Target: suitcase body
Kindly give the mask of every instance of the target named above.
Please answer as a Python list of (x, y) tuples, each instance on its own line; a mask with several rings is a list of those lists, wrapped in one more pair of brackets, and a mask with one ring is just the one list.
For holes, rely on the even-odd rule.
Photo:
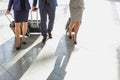
[(28, 23), (28, 29), (30, 33), (40, 33), (41, 32), (40, 21), (39, 19), (38, 21), (38, 25), (36, 20), (29, 20)]
[(40, 33), (41, 32), (41, 28), (40, 24), (41, 22), (38, 18), (38, 10), (34, 11), (36, 12), (36, 19), (33, 20), (33, 12), (31, 10), (31, 18), (32, 19), (28, 20), (28, 27), (29, 33)]
[[(9, 27), (10, 27), (13, 32), (15, 33), (15, 21), (13, 21), (9, 18), (7, 14), (4, 15), (6, 16), (10, 23)], [(30, 36), (29, 31), (27, 31), (26, 36)], [(20, 33), (22, 36), (22, 25), (21, 23), (20, 30), (21, 28), (21, 33)], [(11, 13), (10, 16), (14, 19)]]
[[(36, 16), (36, 20), (33, 20), (32, 16), (33, 18), (32, 12), (31, 10), (31, 20), (28, 20), (28, 29), (26, 35), (26, 36), (30, 36), (31, 33), (40, 33), (41, 31), (40, 24), (40, 20), (38, 20), (38, 11), (36, 11), (37, 15)], [(10, 25), (9, 25), (13, 32), (15, 33), (15, 21), (13, 21), (9, 18), (7, 14), (5, 14), (5, 15), (9, 21), (10, 23)], [(22, 23), (20, 27), (21, 29), (21, 36), (22, 34)], [(13, 14), (10, 14), (12, 17), (14, 19), (12, 15)]]

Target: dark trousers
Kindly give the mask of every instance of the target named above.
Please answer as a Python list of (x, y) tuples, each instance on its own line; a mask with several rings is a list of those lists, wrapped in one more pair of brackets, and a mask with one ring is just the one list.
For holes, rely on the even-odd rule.
[[(48, 32), (51, 32), (53, 29), (54, 20), (55, 16), (55, 12), (56, 8), (54, 8), (54, 9), (49, 6), (50, 5), (45, 3), (44, 7), (42, 9), (40, 8), (41, 24), (41, 30), (43, 37), (46, 37)], [(48, 20), (49, 18), (48, 26), (47, 23), (47, 16), (48, 14)]]

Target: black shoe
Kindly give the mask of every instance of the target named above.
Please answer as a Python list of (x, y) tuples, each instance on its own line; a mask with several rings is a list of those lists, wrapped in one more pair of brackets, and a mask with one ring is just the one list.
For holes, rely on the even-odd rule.
[(26, 44), (26, 40), (23, 36), (22, 39), (22, 44), (26, 45), (24, 44)]
[(72, 39), (72, 36), (69, 36), (69, 39)]
[(42, 41), (42, 43), (45, 43), (46, 41), (46, 37), (44, 37)]
[(21, 47), (16, 47), (16, 50), (19, 50), (20, 48)]
[(16, 50), (19, 50), (21, 47), (21, 43), (19, 47), (16, 47)]
[(75, 40), (74, 42), (75, 46), (77, 43)]
[(49, 39), (50, 38), (52, 38), (52, 36), (51, 32), (48, 32)]
[(26, 43), (27, 42), (23, 42), (21, 43), (25, 45)]

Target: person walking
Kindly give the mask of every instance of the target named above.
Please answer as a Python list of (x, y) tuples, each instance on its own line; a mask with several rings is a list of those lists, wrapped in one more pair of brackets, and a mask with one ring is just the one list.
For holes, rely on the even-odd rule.
[[(41, 32), (43, 37), (42, 42), (43, 43), (45, 43), (47, 38), (47, 32), (50, 39), (51, 37), (52, 39), (52, 33), (54, 21), (56, 8), (57, 4), (57, 1), (55, 0), (39, 0), (40, 15), (41, 19), (41, 26), (40, 24), (41, 28)], [(33, 0), (33, 5), (32, 10), (35, 11), (36, 9), (37, 0)], [(48, 14), (48, 18), (49, 20), (48, 25), (46, 24), (47, 20), (47, 16)]]
[(81, 26), (82, 19), (82, 15), (84, 7), (84, 1), (82, 0), (70, 0), (69, 6), (70, 8), (70, 14), (71, 20), (69, 26), (69, 32), (68, 30), (69, 34), (69, 38), (72, 39), (72, 29), (74, 29), (74, 37), (73, 38), (74, 44), (77, 44), (77, 35), (80, 24)]
[(9, 0), (7, 12), (6, 10), (6, 14), (10, 14), (11, 8), (13, 7), (14, 14), (15, 28), (16, 43), (16, 49), (19, 50), (20, 48), (20, 43), (21, 45), (20, 40), (20, 35), (21, 31), (20, 27), (22, 26), (22, 36), (23, 34), (22, 39), (22, 43), (25, 44), (26, 44), (26, 41), (25, 36), (27, 32), (28, 20), (29, 11), (31, 7), (30, 8), (30, 4), (28, 0)]

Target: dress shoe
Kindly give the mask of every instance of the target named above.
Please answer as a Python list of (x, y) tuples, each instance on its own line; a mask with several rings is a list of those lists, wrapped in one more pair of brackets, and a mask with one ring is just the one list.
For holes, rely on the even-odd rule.
[(77, 43), (75, 40), (74, 42), (75, 46)]
[(26, 40), (25, 37), (22, 37), (22, 44), (26, 45), (24, 44), (26, 44)]
[(25, 45), (26, 43), (27, 42), (23, 42), (21, 43)]
[(21, 46), (20, 39), (17, 39), (16, 37), (16, 50), (19, 50)]
[(19, 50), (20, 48), (21, 47), (16, 47), (16, 50)]
[(21, 47), (21, 43), (19, 47), (18, 45), (16, 48), (16, 50), (19, 50)]
[(52, 36), (51, 32), (48, 32), (49, 39), (50, 38), (52, 38)]
[(72, 39), (72, 36), (69, 35), (69, 39)]
[(45, 43), (46, 42), (46, 38), (45, 36), (42, 40), (42, 43)]

